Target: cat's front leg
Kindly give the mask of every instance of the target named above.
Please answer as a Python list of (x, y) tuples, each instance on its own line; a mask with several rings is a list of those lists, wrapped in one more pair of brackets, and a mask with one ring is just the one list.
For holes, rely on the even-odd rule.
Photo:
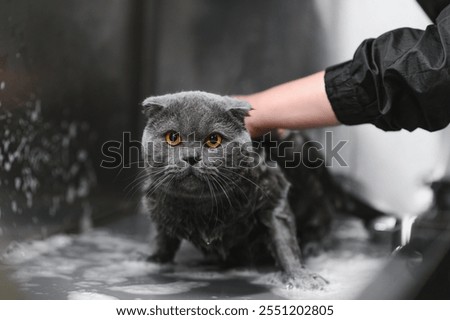
[(151, 255), (147, 259), (148, 262), (165, 263), (172, 262), (174, 258), (176, 253), (180, 247), (181, 241), (179, 238), (168, 235), (163, 229), (159, 228), (155, 228), (154, 232), (156, 233), (152, 241), (153, 249)]
[(319, 275), (312, 273), (305, 268), (302, 262), (301, 252), (296, 235), (295, 218), (291, 210), (286, 198), (281, 198), (273, 209), (267, 211), (263, 222), (268, 228), (270, 236), (272, 252), (274, 257), (283, 271), (282, 280), (289, 287), (307, 289), (320, 289), (329, 282)]

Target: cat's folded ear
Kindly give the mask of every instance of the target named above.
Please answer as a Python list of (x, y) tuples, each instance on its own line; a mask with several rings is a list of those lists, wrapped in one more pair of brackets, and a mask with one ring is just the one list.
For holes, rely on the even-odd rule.
[(244, 123), (244, 118), (249, 115), (249, 111), (252, 109), (251, 105), (247, 102), (246, 101), (235, 98), (230, 98), (231, 102), (228, 108), (229, 112), (237, 119), (241, 122)]
[(142, 113), (149, 118), (153, 116), (160, 111), (166, 107), (166, 103), (159, 97), (148, 97), (143, 101), (142, 106)]

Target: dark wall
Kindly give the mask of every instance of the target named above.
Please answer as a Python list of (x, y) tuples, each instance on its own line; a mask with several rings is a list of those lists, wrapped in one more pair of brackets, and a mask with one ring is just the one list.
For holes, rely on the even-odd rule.
[(76, 0), (70, 1), (46, 0), (0, 0), (0, 196), (0, 235), (18, 238), (45, 233), (77, 224), (81, 216), (93, 214), (97, 216), (111, 213), (97, 210), (100, 198), (108, 197), (105, 191), (121, 190), (120, 183), (112, 183), (116, 172), (100, 168), (102, 142), (112, 139), (120, 140), (124, 131), (132, 131), (136, 127), (139, 111), (138, 106), (138, 74), (140, 51), (140, 1), (103, 0), (99, 1)]
[(314, 0), (267, 0), (263, 1), (253, 0), (170, 0), (161, 2), (158, 18), (157, 57), (158, 65), (144, 67), (146, 77), (156, 70), (156, 88), (158, 93), (197, 89), (225, 94), (246, 93), (261, 89), (317, 71), (323, 67), (324, 48), (323, 35), (315, 9)]

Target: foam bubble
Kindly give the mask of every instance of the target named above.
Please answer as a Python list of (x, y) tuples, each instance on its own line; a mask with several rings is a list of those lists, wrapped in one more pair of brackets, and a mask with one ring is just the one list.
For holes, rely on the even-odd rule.
[(31, 241), (27, 243), (23, 243), (13, 242), (8, 246), (5, 253), (1, 257), (2, 262), (9, 264), (20, 264), (30, 260), (32, 260), (46, 253), (55, 251), (60, 248), (68, 246), (72, 243), (73, 239), (69, 236), (65, 235), (55, 235), (45, 240), (41, 240)]
[(153, 273), (159, 272), (164, 266), (159, 265), (150, 263), (143, 261), (123, 261), (110, 265), (104, 265), (97, 267), (91, 268), (84, 273), (83, 278), (89, 281), (100, 281), (110, 285), (119, 283), (124, 282), (129, 278), (143, 277)]
[(80, 291), (72, 291), (68, 293), (67, 298), (69, 300), (117, 300), (119, 299), (113, 296), (102, 294), (94, 292)]
[(139, 295), (169, 295), (182, 293), (190, 291), (192, 289), (206, 286), (209, 284), (205, 282), (195, 282), (178, 281), (174, 282), (160, 284), (148, 284), (140, 285), (120, 286), (110, 287), (109, 289), (114, 291), (118, 291), (130, 294)]

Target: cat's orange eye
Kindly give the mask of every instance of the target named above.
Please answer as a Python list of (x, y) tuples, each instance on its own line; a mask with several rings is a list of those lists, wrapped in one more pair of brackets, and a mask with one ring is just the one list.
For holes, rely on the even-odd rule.
[(179, 145), (181, 142), (181, 138), (180, 134), (176, 132), (171, 130), (172, 131), (168, 131), (165, 135), (165, 140), (169, 145), (174, 146)]
[(207, 147), (212, 148), (216, 148), (221, 145), (222, 140), (222, 136), (216, 133), (212, 133), (205, 139), (205, 143)]

